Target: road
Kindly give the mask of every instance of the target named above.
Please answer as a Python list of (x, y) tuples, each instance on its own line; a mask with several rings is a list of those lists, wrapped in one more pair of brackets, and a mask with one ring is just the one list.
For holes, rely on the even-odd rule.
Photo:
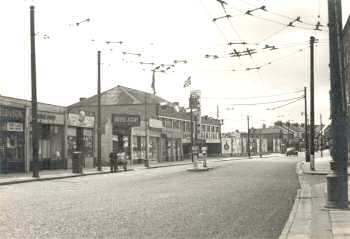
[(299, 185), (295, 170), (297, 159), (293, 157), (289, 158), (250, 159), (210, 163), (214, 168), (207, 172), (188, 172), (189, 165), (165, 168), (140, 170), (115, 174), (107, 174), (95, 176), (3, 186), (0, 187), (0, 238), (166, 238), (278, 238), (289, 215)]

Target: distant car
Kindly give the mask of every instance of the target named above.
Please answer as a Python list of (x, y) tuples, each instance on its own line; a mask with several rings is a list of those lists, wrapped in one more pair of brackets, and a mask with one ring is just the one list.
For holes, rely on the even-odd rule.
[(287, 148), (286, 152), (286, 156), (294, 155), (297, 156), (298, 154), (298, 150), (297, 152), (296, 148), (292, 147), (288, 148)]

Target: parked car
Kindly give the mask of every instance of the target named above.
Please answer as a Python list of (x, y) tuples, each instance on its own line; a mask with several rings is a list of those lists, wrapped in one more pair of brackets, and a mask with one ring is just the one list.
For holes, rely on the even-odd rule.
[(298, 150), (297, 152), (296, 148), (292, 147), (290, 147), (286, 149), (286, 156), (294, 155), (297, 156), (298, 154)]

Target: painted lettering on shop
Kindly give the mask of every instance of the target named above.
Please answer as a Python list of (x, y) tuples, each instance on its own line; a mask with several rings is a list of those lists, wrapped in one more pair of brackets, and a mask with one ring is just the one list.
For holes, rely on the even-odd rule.
[(113, 124), (117, 125), (118, 126), (131, 127), (136, 126), (140, 126), (140, 117), (137, 115), (121, 115), (113, 114), (112, 116), (112, 120)]

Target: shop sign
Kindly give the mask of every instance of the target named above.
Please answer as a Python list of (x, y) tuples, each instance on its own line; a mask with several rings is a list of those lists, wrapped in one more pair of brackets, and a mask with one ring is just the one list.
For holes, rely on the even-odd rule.
[(16, 108), (3, 106), (0, 106), (0, 118), (4, 118), (12, 120), (20, 121), (24, 121), (24, 118), (25, 114), (24, 110)]
[(7, 128), (6, 126), (7, 131), (18, 132), (23, 132), (23, 123), (11, 122), (7, 122)]
[(113, 131), (113, 135), (130, 135), (130, 131), (129, 128), (123, 127), (125, 128), (114, 128)]
[(140, 116), (138, 115), (120, 114), (112, 114), (112, 122), (114, 126), (119, 127), (131, 127), (140, 126)]
[(199, 146), (192, 146), (192, 151), (195, 152), (199, 151)]
[(94, 128), (94, 122), (95, 118), (91, 116), (86, 116), (84, 111), (81, 111), (79, 114), (69, 113), (68, 118), (69, 126), (81, 127), (90, 128)]
[(149, 119), (149, 127), (154, 128), (161, 129), (163, 128), (162, 121), (155, 119)]
[(63, 125), (64, 123), (64, 115), (62, 114), (58, 114), (47, 112), (38, 112), (37, 117), (39, 123), (50, 124)]

